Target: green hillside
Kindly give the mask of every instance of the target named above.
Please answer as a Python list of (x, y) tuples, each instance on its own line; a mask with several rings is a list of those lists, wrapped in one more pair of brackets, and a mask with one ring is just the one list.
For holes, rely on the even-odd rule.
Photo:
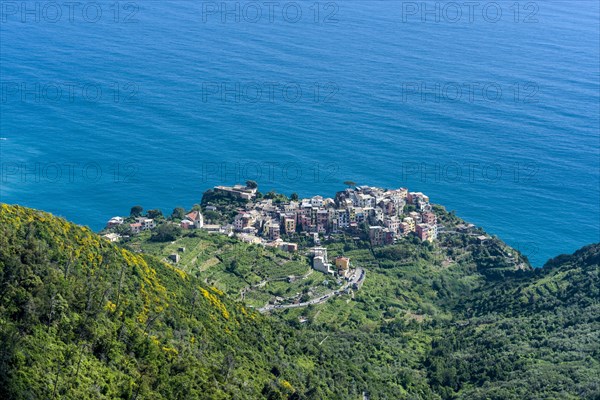
[[(448, 238), (434, 246), (413, 241), (374, 250), (362, 242), (327, 243), (332, 255), (344, 253), (368, 273), (362, 289), (343, 294), (321, 304), (278, 311), (266, 316), (244, 306), (262, 304), (274, 296), (287, 296), (305, 290), (327, 291), (336, 285), (316, 273), (288, 284), (282, 277), (307, 274), (306, 259), (238, 242), (219, 235), (192, 233), (170, 244), (130, 243), (128, 251), (103, 239), (86, 229), (39, 211), (3, 204), (0, 216), (0, 399), (401, 399), (596, 399), (600, 397), (600, 243), (585, 247), (573, 255), (556, 257), (540, 270), (514, 269), (514, 253), (496, 238), (483, 246), (465, 235)], [(161, 260), (181, 243), (187, 249), (180, 269)]]
[(571, 255), (563, 255), (549, 261), (542, 269), (534, 270), (518, 278), (487, 285), (463, 304), (461, 312), (467, 323), (454, 326), (446, 336), (434, 343), (430, 359), (431, 383), (434, 387), (438, 385), (449, 391), (459, 390), (459, 398), (472, 399), (546, 398), (559, 399), (600, 399), (600, 244), (585, 247)]
[(15, 206), (2, 205), (0, 220), (0, 342), (0, 399), (85, 399), (89, 398), (188, 399), (261, 398), (263, 391), (270, 386), (283, 393), (291, 393), (295, 390), (288, 382), (272, 373), (273, 366), (285, 363), (278, 354), (279, 335), (264, 318), (225, 298), (222, 293), (153, 258), (129, 252), (107, 242), (88, 230), (41, 212)]

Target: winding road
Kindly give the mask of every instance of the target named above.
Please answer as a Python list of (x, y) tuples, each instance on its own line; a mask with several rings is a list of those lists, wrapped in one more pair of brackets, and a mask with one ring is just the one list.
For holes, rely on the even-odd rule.
[(357, 284), (359, 287), (364, 281), (366, 274), (365, 270), (361, 268), (356, 268), (355, 272), (352, 276), (350, 280), (339, 289), (332, 291), (321, 296), (310, 300), (306, 302), (298, 303), (294, 304), (278, 305), (267, 305), (257, 310), (262, 313), (268, 312), (274, 310), (293, 308), (305, 307), (311, 305), (320, 304), (325, 302), (331, 298), (335, 296), (339, 295), (352, 285)]
[(314, 271), (311, 267), (306, 274), (298, 276), (290, 275), (291, 276), (277, 278), (265, 279), (262, 281), (249, 287), (241, 289), (240, 293), (240, 297), (242, 301), (245, 299), (245, 294), (255, 289), (264, 287), (267, 283), (271, 282), (280, 281), (284, 281), (292, 278), (295, 280), (304, 280), (308, 278)]

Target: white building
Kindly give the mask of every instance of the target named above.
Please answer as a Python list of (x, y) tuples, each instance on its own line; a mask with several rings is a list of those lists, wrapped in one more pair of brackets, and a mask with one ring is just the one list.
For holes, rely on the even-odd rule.
[(149, 218), (143, 217), (139, 217), (135, 219), (141, 226), (141, 230), (148, 230), (153, 229), (157, 226), (154, 220)]
[(324, 200), (322, 196), (318, 195), (313, 197), (310, 199), (310, 204), (314, 207), (322, 207), (324, 202)]
[(324, 247), (315, 247), (311, 249), (313, 257), (313, 268), (318, 271), (328, 274), (333, 274), (333, 271), (331, 269), (331, 265), (328, 261), (327, 253), (327, 249)]
[(119, 234), (115, 233), (110, 233), (103, 235), (103, 237), (111, 242), (115, 242), (119, 241), (120, 237), (121, 237)]
[(116, 226), (118, 226), (124, 223), (124, 219), (123, 217), (115, 216), (116, 217), (112, 217), (107, 223), (107, 228), (112, 228)]
[(357, 206), (362, 208), (367, 207), (372, 207), (374, 204), (374, 198), (370, 195), (361, 193), (357, 195)]
[(384, 226), (395, 232), (399, 232), (400, 222), (397, 217), (393, 216), (395, 217), (389, 217), (384, 220)]

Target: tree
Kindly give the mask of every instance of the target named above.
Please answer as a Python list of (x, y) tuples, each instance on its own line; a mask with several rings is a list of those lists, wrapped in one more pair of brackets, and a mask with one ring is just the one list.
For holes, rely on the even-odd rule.
[(152, 235), (151, 240), (157, 242), (164, 242), (176, 240), (181, 232), (180, 228), (177, 226), (169, 223), (165, 223), (159, 226)]
[(205, 219), (210, 220), (208, 221), (214, 222), (218, 221), (220, 217), (220, 215), (218, 212), (208, 210), (210, 211), (206, 211), (204, 214)]
[(275, 191), (273, 190), (272, 190), (268, 192), (264, 195), (265, 200), (266, 199), (274, 199), (276, 196), (277, 195)]
[(171, 216), (174, 219), (184, 219), (185, 217), (185, 209), (181, 207), (177, 207), (175, 208), (174, 208), (172, 213)]
[(290, 197), (291, 200), (294, 201), (298, 201), (299, 199), (299, 195), (296, 193), (292, 193)]
[(148, 210), (147, 214), (148, 218), (155, 219), (161, 217), (163, 217), (163, 214), (161, 210), (157, 209), (151, 209), (153, 210)]
[(112, 231), (115, 233), (122, 235), (126, 235), (130, 233), (130, 228), (129, 224), (125, 224), (127, 223), (119, 225), (118, 225), (112, 228)]
[(258, 186), (257, 182), (256, 182), (252, 180), (247, 180), (246, 183), (246, 187), (252, 189), (256, 189)]
[(349, 180), (342, 182), (350, 188), (351, 187), (357, 186), (356, 185), (356, 183), (352, 181)]
[(143, 211), (143, 207), (138, 205), (136, 205), (132, 207), (130, 211), (130, 216), (134, 217), (138, 217), (142, 215)]

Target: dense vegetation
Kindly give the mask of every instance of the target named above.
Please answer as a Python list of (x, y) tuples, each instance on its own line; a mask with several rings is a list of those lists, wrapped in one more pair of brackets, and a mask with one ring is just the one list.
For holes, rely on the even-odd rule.
[[(316, 306), (286, 310), (265, 318), (237, 301), (241, 289), (278, 274), (278, 267), (299, 275), (306, 272), (306, 259), (236, 242), (224, 236), (190, 234), (172, 245), (148, 234), (142, 243), (129, 243), (130, 251), (105, 241), (92, 232), (45, 213), (16, 206), (2, 205), (0, 220), (0, 399), (320, 399), (474, 399), (571, 399), (600, 397), (600, 244), (588, 246), (573, 255), (551, 259), (543, 269), (514, 268), (516, 255), (496, 238), (483, 245), (467, 235), (449, 236), (436, 245), (407, 240), (395, 246), (371, 248), (365, 242), (348, 240), (326, 243), (332, 255), (345, 254), (369, 273), (362, 289)], [(159, 260), (183, 243), (187, 248), (181, 269)], [(284, 283), (268, 282), (262, 294), (286, 294)]]
[(549, 261), (544, 268), (532, 271), (518, 278), (487, 285), (467, 301), (461, 311), (468, 323), (454, 326), (446, 337), (435, 342), (429, 359), (432, 385), (442, 387), (448, 392), (458, 390), (462, 398), (477, 399), (539, 398), (584, 399), (600, 399), (600, 245), (589, 245), (570, 256), (561, 256)]
[(271, 373), (274, 366), (286, 364), (280, 358), (281, 349), (275, 344), (285, 340), (286, 332), (275, 332), (263, 318), (240, 305), (227, 300), (220, 291), (205, 285), (155, 258), (131, 253), (107, 242), (88, 230), (38, 211), (2, 205), (0, 243), (0, 399), (98, 398), (181, 399), (261, 398), (263, 392), (291, 394), (295, 389), (279, 374)]

